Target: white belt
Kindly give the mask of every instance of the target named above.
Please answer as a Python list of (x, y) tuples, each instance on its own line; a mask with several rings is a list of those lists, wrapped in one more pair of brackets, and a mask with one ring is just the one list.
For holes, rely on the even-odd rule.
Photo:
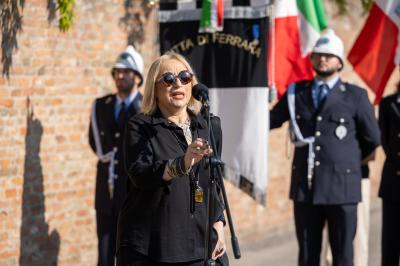
[(311, 189), (312, 185), (313, 172), (315, 156), (313, 145), (315, 141), (315, 137), (313, 136), (308, 137), (304, 138), (300, 130), (296, 120), (295, 113), (295, 82), (289, 85), (287, 92), (287, 98), (290, 117), (290, 125), (289, 130), (295, 135), (295, 139), (291, 139), (292, 143), (297, 147), (302, 147), (306, 145), (309, 147), (308, 152), (308, 156), (307, 163), (308, 165), (307, 170), (307, 174), (308, 188)]
[(96, 114), (96, 101), (94, 101), (92, 108), (91, 122), (92, 126), (92, 131), (94, 138), (96, 150), (96, 154), (99, 160), (103, 163), (109, 163), (108, 172), (108, 186), (111, 199), (113, 198), (114, 188), (114, 179), (117, 179), (118, 175), (115, 175), (115, 169), (114, 164), (116, 151), (113, 150), (105, 154), (103, 154), (99, 134), (97, 123)]

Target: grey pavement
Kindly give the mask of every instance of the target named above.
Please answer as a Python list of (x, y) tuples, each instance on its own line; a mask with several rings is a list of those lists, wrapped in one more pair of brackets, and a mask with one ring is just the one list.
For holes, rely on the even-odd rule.
[[(233, 266), (282, 266), (297, 266), (297, 242), (292, 228), (288, 230), (285, 234), (258, 242), (251, 243), (241, 247), (242, 258), (238, 260), (235, 260), (229, 247), (228, 250), (228, 255), (230, 259), (230, 265)], [(369, 266), (378, 266), (380, 263), (381, 215), (380, 201), (372, 205), (370, 219), (369, 258)]]

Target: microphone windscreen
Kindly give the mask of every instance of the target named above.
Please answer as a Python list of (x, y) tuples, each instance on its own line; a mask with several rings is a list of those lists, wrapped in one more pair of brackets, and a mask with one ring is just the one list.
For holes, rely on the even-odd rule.
[(208, 100), (208, 87), (203, 84), (199, 83), (194, 86), (193, 86), (192, 90), (192, 94), (195, 99), (199, 101), (206, 100)]

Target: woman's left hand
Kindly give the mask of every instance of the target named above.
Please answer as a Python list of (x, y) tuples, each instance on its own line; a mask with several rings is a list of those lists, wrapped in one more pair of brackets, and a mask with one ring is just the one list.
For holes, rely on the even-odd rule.
[(217, 243), (214, 250), (212, 254), (212, 259), (215, 260), (218, 258), (223, 256), (226, 251), (226, 247), (224, 233), (224, 229), (223, 222), (221, 221), (217, 221), (219, 222), (214, 223), (213, 228), (217, 231), (218, 239)]

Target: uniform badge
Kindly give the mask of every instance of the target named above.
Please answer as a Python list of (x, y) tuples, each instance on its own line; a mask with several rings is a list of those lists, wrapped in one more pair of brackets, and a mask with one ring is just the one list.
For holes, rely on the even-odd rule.
[(347, 128), (345, 126), (341, 125), (340, 125), (336, 128), (335, 132), (336, 136), (341, 140), (347, 135)]
[(341, 84), (340, 86), (340, 90), (343, 92), (347, 91), (346, 90), (346, 86), (345, 88), (344, 84)]

